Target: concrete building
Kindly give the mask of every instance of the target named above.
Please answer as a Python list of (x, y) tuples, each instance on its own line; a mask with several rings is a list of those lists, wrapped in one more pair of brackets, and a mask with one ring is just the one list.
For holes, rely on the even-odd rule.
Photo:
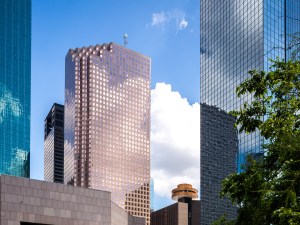
[(205, 225), (209, 225), (220, 216), (227, 214), (228, 218), (234, 219), (238, 210), (228, 199), (220, 198), (221, 184), (223, 179), (232, 173), (236, 172), (236, 159), (238, 151), (238, 139), (237, 132), (234, 126), (235, 118), (224, 111), (216, 107), (204, 104), (200, 104), (201, 132), (200, 146), (201, 150), (200, 155), (200, 187), (201, 193), (200, 197), (201, 205), (201, 224)]
[(1, 0), (0, 3), (0, 91), (0, 174), (4, 174), (16, 176), (29, 177), (30, 175), (30, 121), (31, 81), (31, 0)]
[(172, 199), (179, 201), (174, 204), (161, 209), (151, 213), (151, 225), (200, 225), (200, 200), (192, 200), (198, 198), (198, 191), (191, 186), (193, 185), (187, 184), (179, 184), (176, 188), (172, 190)]
[(146, 218), (147, 224), (150, 224), (150, 120), (150, 58), (126, 48), (113, 43), (72, 49), (66, 54), (65, 99), (65, 182), (78, 186), (107, 191), (111, 192), (113, 202), (133, 215)]
[(87, 225), (144, 225), (146, 219), (132, 216), (111, 201), (111, 195), (109, 192), (65, 185), (56, 183), (51, 183), (29, 179), (9, 176), (5, 175), (0, 175), (0, 224), (3, 225)]
[(45, 181), (51, 182), (64, 183), (64, 106), (56, 103), (55, 102), (44, 121), (44, 177)]

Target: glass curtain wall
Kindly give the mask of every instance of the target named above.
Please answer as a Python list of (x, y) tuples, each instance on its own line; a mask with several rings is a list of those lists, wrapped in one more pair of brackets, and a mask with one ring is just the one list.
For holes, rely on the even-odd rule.
[(0, 174), (5, 174), (17, 176), (29, 177), (29, 161), (30, 139), (30, 112), (31, 58), (31, 0), (0, 0)]

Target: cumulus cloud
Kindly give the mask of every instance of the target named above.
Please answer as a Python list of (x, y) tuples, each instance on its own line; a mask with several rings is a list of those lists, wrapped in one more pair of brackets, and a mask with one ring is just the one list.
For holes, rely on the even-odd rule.
[(185, 12), (179, 9), (172, 9), (174, 10), (166, 11), (167, 12), (163, 11), (158, 13), (153, 13), (152, 16), (152, 21), (151, 26), (155, 26), (165, 28), (163, 27), (167, 24), (175, 24), (176, 28), (177, 31), (185, 29), (188, 25), (188, 20), (187, 22)]
[(170, 191), (181, 183), (190, 183), (194, 186), (199, 189), (200, 183), (200, 107), (199, 103), (189, 104), (187, 100), (180, 95), (180, 93), (172, 91), (170, 85), (163, 83), (157, 83), (155, 88), (151, 93), (152, 100), (151, 111), (151, 155), (152, 168), (151, 172), (154, 179), (154, 183), (155, 193), (160, 196), (170, 198)]

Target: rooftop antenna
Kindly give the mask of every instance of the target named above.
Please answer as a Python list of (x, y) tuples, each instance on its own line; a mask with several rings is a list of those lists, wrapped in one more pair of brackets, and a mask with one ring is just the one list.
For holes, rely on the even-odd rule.
[(123, 37), (124, 37), (124, 47), (126, 47), (128, 43), (127, 39), (128, 37), (129, 36), (125, 33)]

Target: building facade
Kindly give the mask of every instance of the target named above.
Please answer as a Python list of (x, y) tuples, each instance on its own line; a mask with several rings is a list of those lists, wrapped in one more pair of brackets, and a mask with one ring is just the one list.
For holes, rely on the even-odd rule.
[(66, 60), (65, 101), (65, 182), (73, 185), (108, 191), (112, 193), (112, 201), (133, 215), (146, 218), (146, 222), (150, 225), (150, 99), (150, 58), (113, 43), (73, 49), (67, 53)]
[(155, 183), (154, 185), (154, 180), (151, 176), (150, 183), (150, 212), (151, 214), (154, 210), (154, 187)]
[(132, 216), (124, 210), (111, 201), (111, 195), (109, 192), (65, 185), (56, 183), (40, 181), (24, 178), (1, 175), (0, 178), (0, 224), (3, 225), (87, 225), (94, 225), (98, 224), (105, 225), (145, 225), (145, 219)]
[(151, 213), (151, 225), (188, 225), (188, 204), (180, 202), (178, 202)]
[(0, 90), (0, 174), (5, 174), (17, 176), (29, 177), (30, 174), (29, 169), (30, 135), (30, 112), (31, 68), (31, 0), (0, 0)]
[(55, 102), (44, 121), (44, 180), (50, 182), (64, 183), (64, 106), (56, 103)]
[(200, 122), (201, 126), (200, 141), (201, 154), (200, 155), (200, 168), (201, 208), (201, 225), (209, 225), (218, 218), (226, 214), (229, 219), (234, 219), (237, 212), (237, 207), (233, 206), (230, 200), (226, 198), (220, 198), (220, 194), (222, 185), (222, 180), (236, 171), (237, 166), (236, 161), (236, 157), (238, 150), (238, 137), (237, 132), (234, 126), (235, 118), (224, 111), (214, 106), (210, 106), (202, 103), (200, 106)]
[(151, 225), (200, 225), (200, 200), (194, 200), (198, 198), (198, 190), (194, 189), (191, 184), (179, 184), (176, 188), (172, 190), (172, 199), (178, 201), (177, 203), (171, 205), (151, 213)]
[[(227, 0), (223, 1), (211, 0), (201, 0), (200, 7), (200, 28), (201, 32), (200, 37), (200, 98), (202, 103), (216, 106), (228, 112), (232, 110), (237, 110), (246, 102), (251, 101), (252, 96), (248, 95), (237, 98), (235, 91), (237, 86), (242, 82), (249, 77), (248, 71), (252, 69), (263, 70), (269, 70), (270, 64), (269, 58), (276, 59), (276, 57), (283, 59), (289, 59), (294, 51), (293, 38), (300, 30), (300, 2), (297, 0), (247, 0), (243, 1), (237, 0)], [(245, 163), (245, 159), (248, 154), (254, 154), (262, 152), (261, 145), (264, 141), (257, 131), (247, 135), (243, 133), (239, 135), (238, 171), (241, 171), (241, 165)]]

